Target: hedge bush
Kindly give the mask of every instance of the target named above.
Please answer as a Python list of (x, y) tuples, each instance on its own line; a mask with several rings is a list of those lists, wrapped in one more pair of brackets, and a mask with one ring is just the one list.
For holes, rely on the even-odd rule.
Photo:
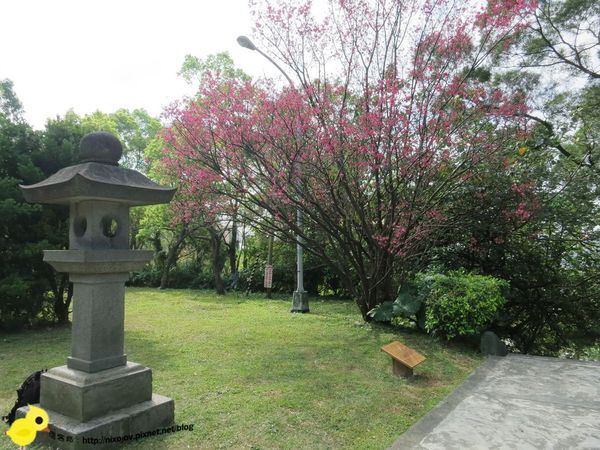
[(506, 301), (503, 295), (503, 289), (508, 287), (508, 282), (493, 277), (473, 274), (462, 271), (455, 271), (436, 278), (427, 296), (425, 312), (425, 327), (428, 332), (434, 332), (448, 339), (458, 336), (468, 336), (480, 334), (493, 320)]
[(457, 336), (477, 335), (493, 322), (497, 314), (506, 301), (502, 291), (508, 287), (508, 282), (497, 278), (469, 273), (461, 270), (444, 273), (420, 273), (400, 286), (396, 300), (392, 302), (385, 302), (368, 313), (375, 321), (390, 322), (398, 316), (412, 320), (419, 329), (450, 339)]

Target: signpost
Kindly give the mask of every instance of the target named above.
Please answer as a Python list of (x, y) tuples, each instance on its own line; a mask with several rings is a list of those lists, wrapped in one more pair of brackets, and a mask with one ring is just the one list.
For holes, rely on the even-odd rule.
[(273, 266), (269, 264), (265, 266), (264, 281), (264, 288), (271, 289), (272, 287), (272, 282)]

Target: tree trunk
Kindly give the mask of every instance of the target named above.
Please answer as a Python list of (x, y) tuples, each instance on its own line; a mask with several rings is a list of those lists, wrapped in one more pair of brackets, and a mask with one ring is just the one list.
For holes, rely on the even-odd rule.
[(168, 285), (168, 278), (169, 272), (171, 268), (174, 264), (177, 258), (180, 249), (187, 236), (188, 225), (184, 225), (181, 229), (179, 234), (176, 239), (174, 243), (170, 246), (162, 272), (160, 285), (160, 289), (166, 289)]
[(365, 297), (364, 305), (361, 311), (363, 317), (366, 321), (370, 321), (372, 319), (366, 314), (371, 310), (381, 303), (377, 296), (378, 290), (374, 285), (370, 279), (371, 282), (367, 284), (366, 288), (367, 286)]
[(64, 324), (68, 323), (68, 319), (70, 304), (72, 303), (73, 293), (73, 284), (72, 282), (68, 282), (67, 293), (67, 297), (64, 303), (64, 314), (65, 315), (60, 318), (59, 319), (59, 323)]
[(225, 262), (224, 258), (221, 254), (221, 237), (214, 228), (208, 226), (208, 231), (210, 236), (211, 250), (211, 260), (216, 294), (221, 295), (225, 295), (225, 287), (221, 275)]
[(361, 312), (363, 319), (368, 322), (373, 319), (368, 315), (368, 312), (385, 301), (392, 301), (394, 296), (392, 285), (392, 272), (385, 262), (379, 265), (378, 270), (373, 271), (363, 279), (361, 276), (361, 292), (357, 299), (357, 304)]
[(363, 318), (367, 322), (371, 322), (371, 317), (368, 316), (368, 312), (372, 309), (369, 305), (375, 302), (373, 298), (375, 296), (366, 292), (356, 298), (356, 302), (359, 309)]
[[(246, 243), (246, 231), (245, 222), (243, 222), (242, 225), (242, 236), (241, 245), (243, 257), (243, 261), (242, 270), (246, 272), (247, 266)], [(242, 255), (241, 254), (238, 260), (238, 265), (240, 260)]]
[(394, 262), (390, 254), (384, 254), (382, 257), (382, 263), (380, 264), (380, 268), (377, 272), (372, 274), (373, 278), (379, 274), (384, 277), (377, 280), (376, 297), (376, 305), (380, 304), (387, 301), (395, 301), (395, 292), (393, 284), (393, 279), (392, 275)]
[[(54, 311), (56, 318), (58, 324), (64, 324), (68, 323), (69, 308), (70, 306), (73, 293), (73, 285), (68, 280), (68, 274), (62, 274), (61, 276), (60, 287), (54, 301)], [(65, 300), (65, 287), (66, 289), (67, 298)]]
[(154, 251), (154, 259), (156, 267), (161, 270), (164, 268), (165, 260), (165, 255), (163, 250), (159, 231), (156, 231), (152, 237), (151, 241)]
[[(69, 308), (70, 306), (73, 294), (73, 285), (68, 280), (68, 274), (62, 274), (58, 275), (61, 283), (57, 284), (57, 274), (50, 272), (47, 278), (54, 296), (54, 300), (52, 305), (55, 319), (58, 324), (64, 324), (68, 323)], [(67, 297), (65, 300), (65, 288), (67, 291)]]

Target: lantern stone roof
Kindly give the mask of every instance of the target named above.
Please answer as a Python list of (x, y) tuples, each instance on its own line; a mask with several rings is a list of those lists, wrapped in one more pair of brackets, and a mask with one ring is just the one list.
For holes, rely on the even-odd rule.
[(86, 200), (96, 200), (115, 201), (134, 206), (167, 203), (172, 199), (176, 189), (159, 185), (137, 171), (118, 166), (118, 161), (122, 154), (122, 147), (120, 141), (110, 134), (102, 131), (85, 135), (80, 144), (80, 164), (64, 168), (48, 178), (36, 184), (20, 187), (27, 202), (35, 203), (68, 204)]

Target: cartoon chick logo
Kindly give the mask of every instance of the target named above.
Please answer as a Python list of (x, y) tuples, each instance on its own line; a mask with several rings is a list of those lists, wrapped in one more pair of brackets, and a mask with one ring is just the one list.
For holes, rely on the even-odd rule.
[(38, 431), (45, 432), (49, 432), (48, 424), (49, 422), (49, 417), (45, 410), (28, 404), (29, 410), (26, 414), (25, 418), (15, 420), (6, 433), (12, 440), (15, 444), (20, 446), (20, 449), (23, 449), (34, 441)]

